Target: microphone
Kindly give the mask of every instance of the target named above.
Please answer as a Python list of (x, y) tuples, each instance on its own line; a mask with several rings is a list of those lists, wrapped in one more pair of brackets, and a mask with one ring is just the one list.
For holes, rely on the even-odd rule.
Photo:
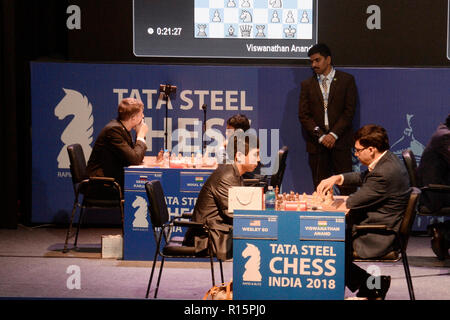
[(318, 138), (320, 138), (320, 130), (319, 126), (316, 126), (314, 129), (314, 135)]
[(202, 130), (202, 156), (203, 156), (206, 149), (206, 140), (205, 142), (204, 137), (206, 130), (206, 115), (207, 105), (205, 104), (204, 103), (201, 107), (203, 111), (204, 115)]

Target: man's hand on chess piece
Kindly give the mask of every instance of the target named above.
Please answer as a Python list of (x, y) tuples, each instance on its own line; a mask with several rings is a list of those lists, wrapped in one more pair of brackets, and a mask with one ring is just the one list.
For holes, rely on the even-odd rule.
[(335, 175), (321, 181), (318, 186), (316, 190), (319, 195), (323, 197), (325, 196), (328, 191), (332, 190), (332, 189), (335, 184), (339, 185), (343, 184), (342, 175)]

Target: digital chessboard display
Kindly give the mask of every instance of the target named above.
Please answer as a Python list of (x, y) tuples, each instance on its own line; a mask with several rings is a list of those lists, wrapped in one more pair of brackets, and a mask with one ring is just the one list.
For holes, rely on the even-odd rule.
[(317, 0), (151, 0), (133, 0), (134, 40), (134, 52), (135, 56), (214, 58), (254, 58), (277, 59), (307, 59), (307, 50), (317, 42)]

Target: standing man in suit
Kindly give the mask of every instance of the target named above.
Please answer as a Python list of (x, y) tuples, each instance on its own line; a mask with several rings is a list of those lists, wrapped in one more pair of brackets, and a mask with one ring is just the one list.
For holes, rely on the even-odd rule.
[[(353, 131), (352, 124), (356, 106), (356, 98), (357, 92), (354, 77), (347, 73), (337, 70), (333, 67), (330, 49), (324, 44), (315, 44), (308, 52), (312, 68), (315, 74), (301, 83), (301, 90), (299, 106), (299, 119), (301, 123), (306, 141), (306, 148), (309, 155), (309, 163), (315, 189), (320, 181), (334, 174), (352, 171), (352, 156), (351, 152)], [(339, 187), (341, 194), (347, 195), (354, 191), (354, 188)]]
[[(124, 167), (132, 165), (138, 165), (142, 163), (147, 147), (145, 139), (148, 130), (148, 126), (144, 122), (144, 113), (143, 115), (144, 106), (142, 102), (132, 98), (124, 98), (118, 106), (118, 115), (117, 119), (111, 120), (101, 131), (96, 140), (87, 165), (87, 175), (90, 177), (112, 177), (120, 184), (123, 193), (124, 181)], [(136, 133), (136, 142), (133, 142), (131, 131), (134, 129)]]
[(398, 157), (389, 151), (389, 140), (385, 129), (377, 125), (366, 125), (358, 130), (355, 134), (355, 154), (363, 165), (368, 166), (368, 170), (361, 172), (351, 172), (332, 176), (320, 182), (316, 192), (322, 195), (332, 189), (333, 185), (349, 185), (361, 187), (347, 198), (346, 205), (349, 210), (347, 215), (346, 256), (346, 286), (353, 292), (359, 289), (357, 296), (372, 299), (384, 299), (390, 285), (390, 276), (382, 276), (379, 280), (381, 286), (370, 289), (367, 284), (370, 275), (351, 261), (354, 254), (362, 258), (372, 258), (381, 257), (393, 250), (394, 235), (384, 235), (369, 233), (357, 237), (352, 231), (354, 225), (369, 225), (383, 224), (395, 230), (399, 229), (411, 192), (407, 170)]
[[(255, 169), (259, 160), (259, 145), (257, 137), (253, 135), (235, 134), (230, 137), (234, 143), (232, 148), (228, 142), (227, 151), (231, 159), (235, 159), (233, 163), (228, 162), (224, 164), (220, 164), (216, 170), (212, 173), (203, 186), (198, 196), (193, 213), (192, 221), (207, 224), (210, 230), (216, 255), (218, 259), (225, 260), (232, 258), (232, 242), (233, 214), (228, 211), (228, 194), (230, 186), (243, 186), (242, 175)], [(195, 229), (188, 229), (185, 235), (184, 244), (190, 246), (195, 246), (197, 252), (205, 252), (208, 247), (208, 238), (206, 234)]]

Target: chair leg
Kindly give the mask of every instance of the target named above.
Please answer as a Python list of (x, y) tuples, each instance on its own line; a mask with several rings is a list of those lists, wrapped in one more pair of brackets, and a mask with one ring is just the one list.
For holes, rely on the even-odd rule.
[(214, 269), (213, 258), (211, 254), (210, 256), (210, 264), (211, 272), (212, 282), (212, 286), (215, 286), (215, 280)]
[(121, 218), (121, 226), (122, 238), (124, 235), (124, 200), (121, 200), (120, 204)]
[(415, 298), (412, 281), (410, 272), (409, 265), (407, 258), (406, 252), (403, 249), (402, 251), (402, 260), (404, 268), (405, 274), (406, 279), (409, 293), (410, 299), (411, 300), (415, 300)]
[(161, 277), (164, 263), (165, 259), (165, 258), (163, 255), (162, 257), (159, 273), (157, 282), (157, 286), (156, 286), (154, 298), (156, 299), (157, 297), (157, 295), (159, 287)]
[(148, 298), (150, 290), (153, 277), (156, 264), (157, 260), (157, 254), (156, 252), (152, 267), (151, 274), (149, 280), (146, 294), (146, 298)]
[(64, 246), (63, 253), (65, 253), (69, 250), (67, 250), (68, 245), (68, 241), (72, 228), (73, 221), (74, 217), (77, 207), (77, 202), (75, 202), (73, 207), (70, 221), (68, 230), (67, 231), (65, 242)]
[(220, 267), (221, 277), (222, 283), (226, 283), (224, 282), (223, 269), (222, 260), (219, 259), (219, 263)]
[(80, 227), (83, 220), (82, 221), (84, 214), (85, 208), (83, 207), (81, 207), (79, 220), (78, 223), (75, 239), (74, 244), (74, 248), (77, 248), (77, 243)]

